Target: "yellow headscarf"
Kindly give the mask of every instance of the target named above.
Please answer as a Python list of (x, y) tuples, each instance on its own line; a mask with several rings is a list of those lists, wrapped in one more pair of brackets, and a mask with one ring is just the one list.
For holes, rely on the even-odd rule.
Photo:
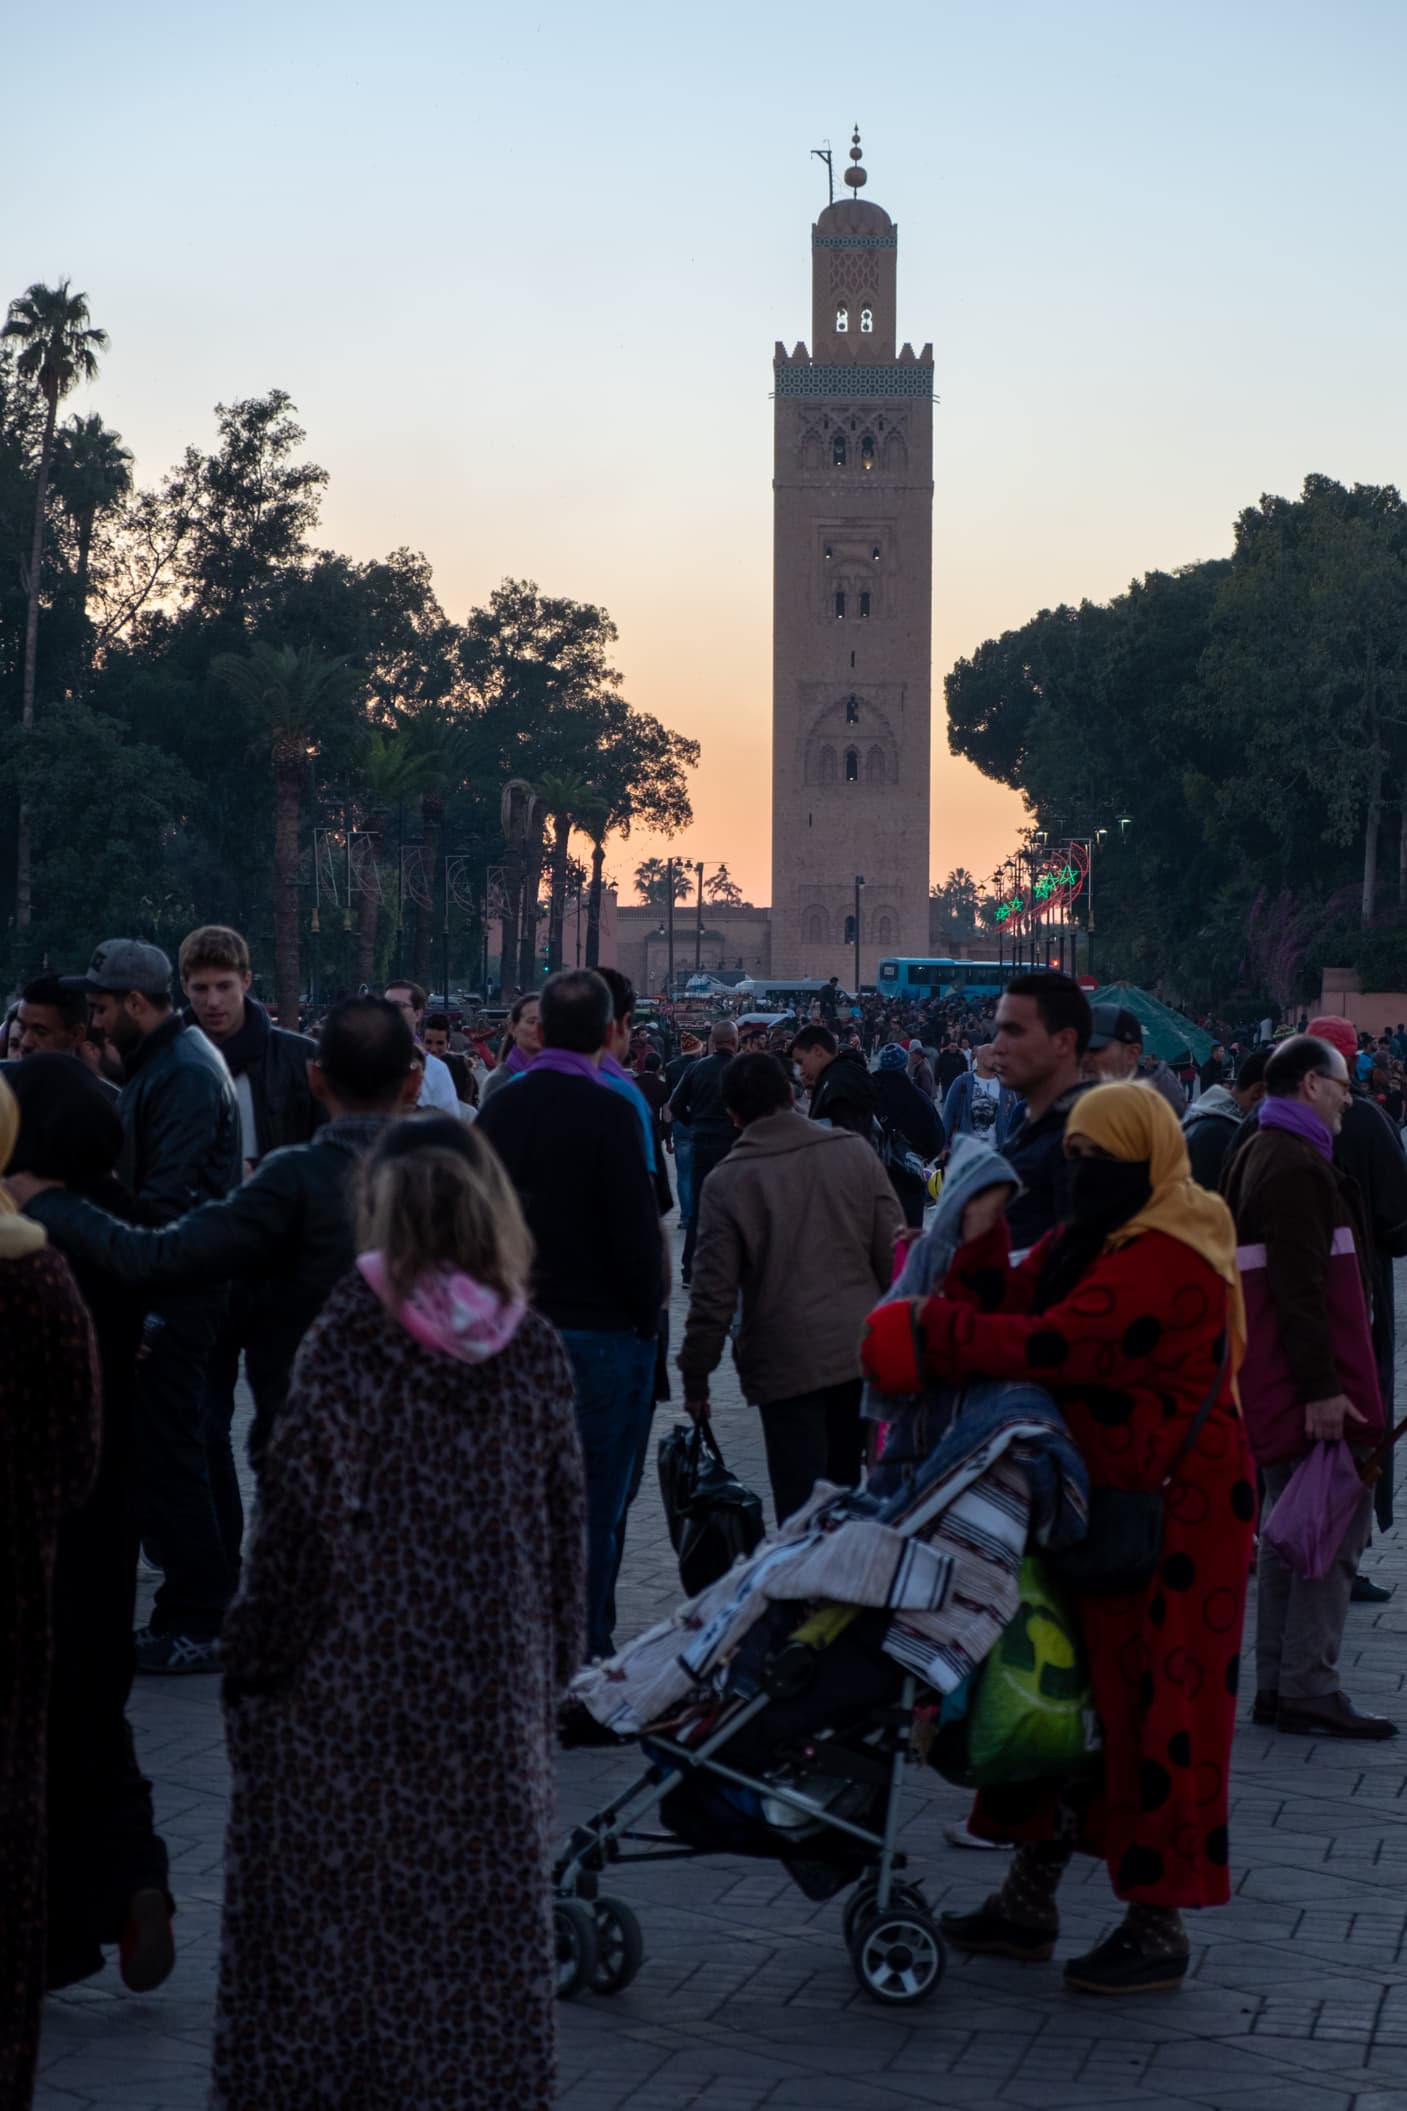
[(1240, 1367), (1246, 1345), (1246, 1319), (1236, 1256), (1235, 1225), (1225, 1202), (1193, 1181), (1183, 1133), (1167, 1101), (1153, 1088), (1140, 1084), (1110, 1082), (1080, 1096), (1067, 1118), (1065, 1135), (1082, 1134), (1112, 1156), (1123, 1161), (1147, 1160), (1152, 1193), (1148, 1201), (1106, 1240), (1103, 1251), (1115, 1251), (1144, 1232), (1156, 1230), (1183, 1243), (1204, 1259), (1227, 1284), (1232, 1374)]
[[(46, 1234), (41, 1225), (19, 1214), (13, 1200), (0, 1181), (0, 1259), (15, 1259), (36, 1251), (46, 1243)], [(7, 1083), (0, 1076), (0, 1175), (8, 1164), (18, 1138), (20, 1122), (19, 1106)]]

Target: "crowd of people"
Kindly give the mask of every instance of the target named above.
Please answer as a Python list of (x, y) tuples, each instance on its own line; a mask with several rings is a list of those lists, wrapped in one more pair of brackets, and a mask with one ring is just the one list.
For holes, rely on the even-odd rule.
[[(132, 1678), (219, 1674), (233, 1775), (212, 2102), (230, 2111), (337, 2102), (452, 2104), (550, 2104), (554, 1998), (549, 1882), (553, 1745), (614, 1741), (568, 1693), (574, 1672), (617, 1648), (617, 1590), (658, 1404), (676, 1383), (696, 1424), (726, 1354), (760, 1423), (775, 1519), (792, 1517), (819, 1483), (860, 1484), (880, 1449), (867, 1403), (980, 1380), (1039, 1384), (1053, 1400), (1090, 1475), (1092, 1536), (1116, 1537), (1114, 1497), (1159, 1494), (1162, 1539), (1152, 1573), (1076, 1599), (1105, 1748), (1100, 1779), (982, 1793), (971, 1831), (1015, 1847), (1005, 1880), (978, 1911), (945, 1918), (956, 1945), (1032, 1961), (1053, 1954), (1059, 1879), (1077, 1850), (1103, 1857), (1125, 1918), (1066, 1978), (1101, 1993), (1176, 1987), (1187, 1969), (1186, 1912), (1228, 1897), (1231, 1742), (1251, 1542), (1314, 1445), (1340, 1442), (1372, 1464), (1327, 1574), (1308, 1580), (1260, 1538), (1254, 1719), (1285, 1733), (1380, 1739), (1396, 1726), (1358, 1711), (1340, 1683), (1339, 1651), (1371, 1528), (1391, 1522), (1392, 1259), (1407, 1253), (1407, 1165), (1391, 1094), (1402, 1055), (1329, 1018), (1243, 1050), (1224, 1040), (1191, 1079), (1146, 1054), (1139, 1020), (1051, 972), (1015, 977), (992, 1009), (831, 1004), (798, 1029), (719, 1022), (674, 1046), (636, 1030), (634, 989), (616, 970), (564, 970), (516, 1000), (488, 1065), (412, 980), (338, 1002), (304, 1035), (258, 1004), (241, 935), (204, 925), (168, 956), (130, 938), (100, 944), (83, 975), (41, 978), (21, 993), (0, 1072), (0, 1318), (8, 1380), (3, 1489), (12, 1679), (4, 1701), (1, 1968), (17, 1997), (0, 2032), (0, 2098), (27, 2102), (43, 1991), (92, 1976), (113, 1944), (129, 1987), (156, 1988), (176, 1961), (166, 1848), (127, 1715)], [(251, 1392), (255, 1515), (245, 1516), (233, 1440), (241, 1371)], [(929, 1206), (948, 1163), (965, 1165), (960, 1233), (943, 1245)], [(134, 1630), (139, 1562), (156, 1578), (148, 1621)], [(669, 1339), (676, 1270), (689, 1295), (682, 1339)]]

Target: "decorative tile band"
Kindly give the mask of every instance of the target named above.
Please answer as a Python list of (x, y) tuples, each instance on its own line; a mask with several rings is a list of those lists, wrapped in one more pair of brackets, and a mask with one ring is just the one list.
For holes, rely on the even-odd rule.
[(824, 249), (897, 249), (897, 233), (885, 236), (813, 236), (813, 248)]
[(862, 398), (881, 397), (930, 397), (933, 392), (934, 367), (930, 364), (807, 364), (775, 365), (775, 393), (780, 396)]

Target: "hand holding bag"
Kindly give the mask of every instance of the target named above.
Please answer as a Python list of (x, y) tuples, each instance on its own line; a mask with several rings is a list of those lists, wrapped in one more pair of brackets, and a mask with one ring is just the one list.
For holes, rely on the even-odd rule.
[(1350, 1522), (1365, 1493), (1365, 1480), (1348, 1444), (1342, 1440), (1315, 1443), (1290, 1478), (1262, 1526), (1262, 1538), (1295, 1573), (1307, 1580), (1322, 1580), (1332, 1566)]
[(725, 1573), (739, 1555), (751, 1554), (763, 1536), (762, 1501), (728, 1469), (710, 1423), (704, 1420), (691, 1428), (679, 1424), (659, 1443), (658, 1460), (661, 1489), (670, 1536), (679, 1560), (681, 1582), (686, 1594), (692, 1598)]

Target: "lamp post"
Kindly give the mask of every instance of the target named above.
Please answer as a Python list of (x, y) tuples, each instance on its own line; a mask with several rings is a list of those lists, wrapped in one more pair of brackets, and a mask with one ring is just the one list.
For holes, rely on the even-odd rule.
[(859, 1003), (861, 988), (861, 894), (865, 883), (863, 875), (856, 874), (854, 882), (854, 947), (855, 999)]
[(701, 973), (701, 961), (704, 923), (704, 862), (700, 860), (696, 862), (697, 898), (695, 961), (695, 974)]

